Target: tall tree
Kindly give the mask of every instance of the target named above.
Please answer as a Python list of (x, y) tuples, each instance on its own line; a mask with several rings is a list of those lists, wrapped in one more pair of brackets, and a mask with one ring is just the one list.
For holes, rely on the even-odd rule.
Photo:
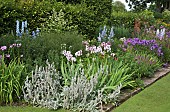
[(114, 3), (113, 1), (112, 7), (113, 11), (119, 12), (119, 11), (123, 12), (121, 11), (126, 11), (125, 7), (125, 3), (124, 5), (121, 1), (115, 1)]
[(129, 5), (131, 8), (138, 9), (146, 9), (147, 7), (147, 3), (152, 3), (156, 5), (156, 10), (157, 12), (161, 12), (165, 10), (166, 9), (170, 10), (170, 0), (125, 0)]

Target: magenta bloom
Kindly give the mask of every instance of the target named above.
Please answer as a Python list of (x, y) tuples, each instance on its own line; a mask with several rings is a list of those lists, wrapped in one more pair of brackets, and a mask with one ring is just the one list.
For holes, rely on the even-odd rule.
[(1, 46), (0, 50), (1, 49), (3, 51), (7, 49), (7, 46)]

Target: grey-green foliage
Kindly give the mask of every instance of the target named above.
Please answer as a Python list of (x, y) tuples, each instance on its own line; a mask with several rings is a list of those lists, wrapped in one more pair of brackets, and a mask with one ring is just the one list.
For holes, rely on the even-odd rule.
[(60, 105), (59, 100), (60, 102), (59, 96), (60, 96), (59, 94), (61, 87), (59, 80), (60, 80), (60, 76), (58, 72), (56, 70), (54, 66), (54, 64), (49, 64), (47, 60), (47, 66), (45, 67), (40, 67), (36, 66), (36, 68), (34, 72), (32, 72), (32, 77), (30, 78), (27, 76), (25, 83), (24, 87), (23, 85), (23, 89), (24, 97), (25, 101), (29, 102), (33, 104), (37, 104), (44, 107), (51, 107), (52, 104), (54, 109), (55, 109), (59, 107)]
[(52, 15), (48, 17), (50, 18), (44, 18), (46, 19), (45, 21), (47, 22), (43, 23), (44, 28), (43, 26), (41, 29), (42, 31), (53, 32), (57, 32), (68, 31), (75, 30), (77, 29), (77, 25), (72, 26), (68, 26), (73, 23), (72, 22), (71, 18), (69, 18), (65, 19), (65, 14), (62, 9), (58, 12), (54, 9), (52, 11)]
[(47, 67), (43, 68), (37, 66), (35, 71), (33, 72), (32, 73), (32, 77), (26, 79), (25, 84), (23, 88), (24, 97), (25, 101), (32, 103), (30, 104), (38, 105), (43, 107), (47, 107), (51, 109), (56, 109), (60, 107), (61, 107), (78, 111), (90, 111), (92, 112), (99, 111), (99, 108), (96, 107), (100, 105), (100, 109), (102, 109), (102, 101), (105, 99), (113, 99), (114, 102), (118, 95), (119, 95), (121, 87), (122, 87), (121, 84), (113, 91), (110, 94), (106, 95), (103, 94), (104, 89), (96, 89), (96, 85), (99, 83), (98, 80), (98, 73), (96, 73), (96, 75), (90, 77), (90, 79), (87, 79), (84, 73), (83, 67), (77, 70), (78, 74), (73, 77), (72, 77), (70, 85), (61, 86), (62, 83), (60, 78), (61, 74), (58, 73), (55, 68), (53, 64), (49, 64), (47, 61)]

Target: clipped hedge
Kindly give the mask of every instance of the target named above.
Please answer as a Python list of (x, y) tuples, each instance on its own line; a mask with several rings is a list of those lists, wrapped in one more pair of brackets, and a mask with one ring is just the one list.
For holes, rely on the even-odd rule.
[(111, 18), (111, 22), (113, 26), (122, 26), (122, 25), (127, 28), (132, 28), (134, 24), (134, 20), (137, 18), (137, 14), (136, 13), (128, 12), (113, 12)]
[(19, 21), (27, 20), (29, 24), (28, 23), (29, 28), (33, 30), (38, 27), (42, 27), (42, 24), (47, 20), (50, 15), (52, 15), (52, 10), (54, 9), (58, 12), (62, 9), (65, 13), (65, 18), (71, 20), (70, 24), (67, 25), (69, 26), (73, 26), (77, 25), (78, 27), (78, 31), (83, 34), (89, 36), (87, 37), (93, 38), (96, 30), (98, 27), (107, 23), (108, 19), (110, 19), (112, 4), (111, 5), (111, 0), (88, 0), (84, 1), (80, 4), (81, 3), (73, 4), (66, 4), (63, 2), (57, 2), (53, 0), (40, 1), (28, 0), (30, 1), (14, 0), (16, 1), (12, 0), (3, 1), (5, 0), (0, 0), (1, 5), (0, 6), (0, 25), (1, 23), (0, 30), (0, 34), (4, 34), (10, 32), (15, 29), (16, 20), (21, 20)]
[(21, 20), (19, 21), (27, 20), (29, 24), (29, 28), (34, 29), (38, 27), (41, 27), (41, 25), (44, 21), (46, 17), (47, 19), (50, 14), (53, 7), (55, 7), (55, 9), (59, 11), (61, 9), (62, 3), (57, 3), (53, 5), (53, 4), (48, 1), (36, 2), (32, 1), (26, 2), (19, 2), (11, 0), (5, 1), (1, 0), (0, 3), (1, 3), (0, 10), (0, 23), (1, 25), (0, 30), (0, 34), (3, 34), (8, 33), (12, 30), (15, 30), (16, 20)]
[(122, 26), (126, 28), (132, 28), (134, 27), (134, 23), (135, 19), (139, 19), (141, 23), (141, 26), (145, 26), (143, 25), (147, 23), (151, 25), (155, 22), (154, 13), (150, 11), (146, 10), (143, 11), (139, 13), (129, 12), (113, 12), (111, 16), (111, 22), (113, 26)]

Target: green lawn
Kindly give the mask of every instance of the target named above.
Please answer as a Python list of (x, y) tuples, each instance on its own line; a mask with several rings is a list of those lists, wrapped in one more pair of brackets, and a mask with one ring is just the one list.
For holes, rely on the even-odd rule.
[(161, 79), (155, 83), (138, 94), (128, 100), (111, 112), (170, 112), (170, 74), (168, 74), (168, 75)]
[(0, 107), (0, 112), (69, 112), (71, 111), (62, 110), (58, 110), (56, 111), (43, 108), (29, 107), (21, 107), (20, 105), (20, 107), (6, 106), (1, 107), (3, 106)]

